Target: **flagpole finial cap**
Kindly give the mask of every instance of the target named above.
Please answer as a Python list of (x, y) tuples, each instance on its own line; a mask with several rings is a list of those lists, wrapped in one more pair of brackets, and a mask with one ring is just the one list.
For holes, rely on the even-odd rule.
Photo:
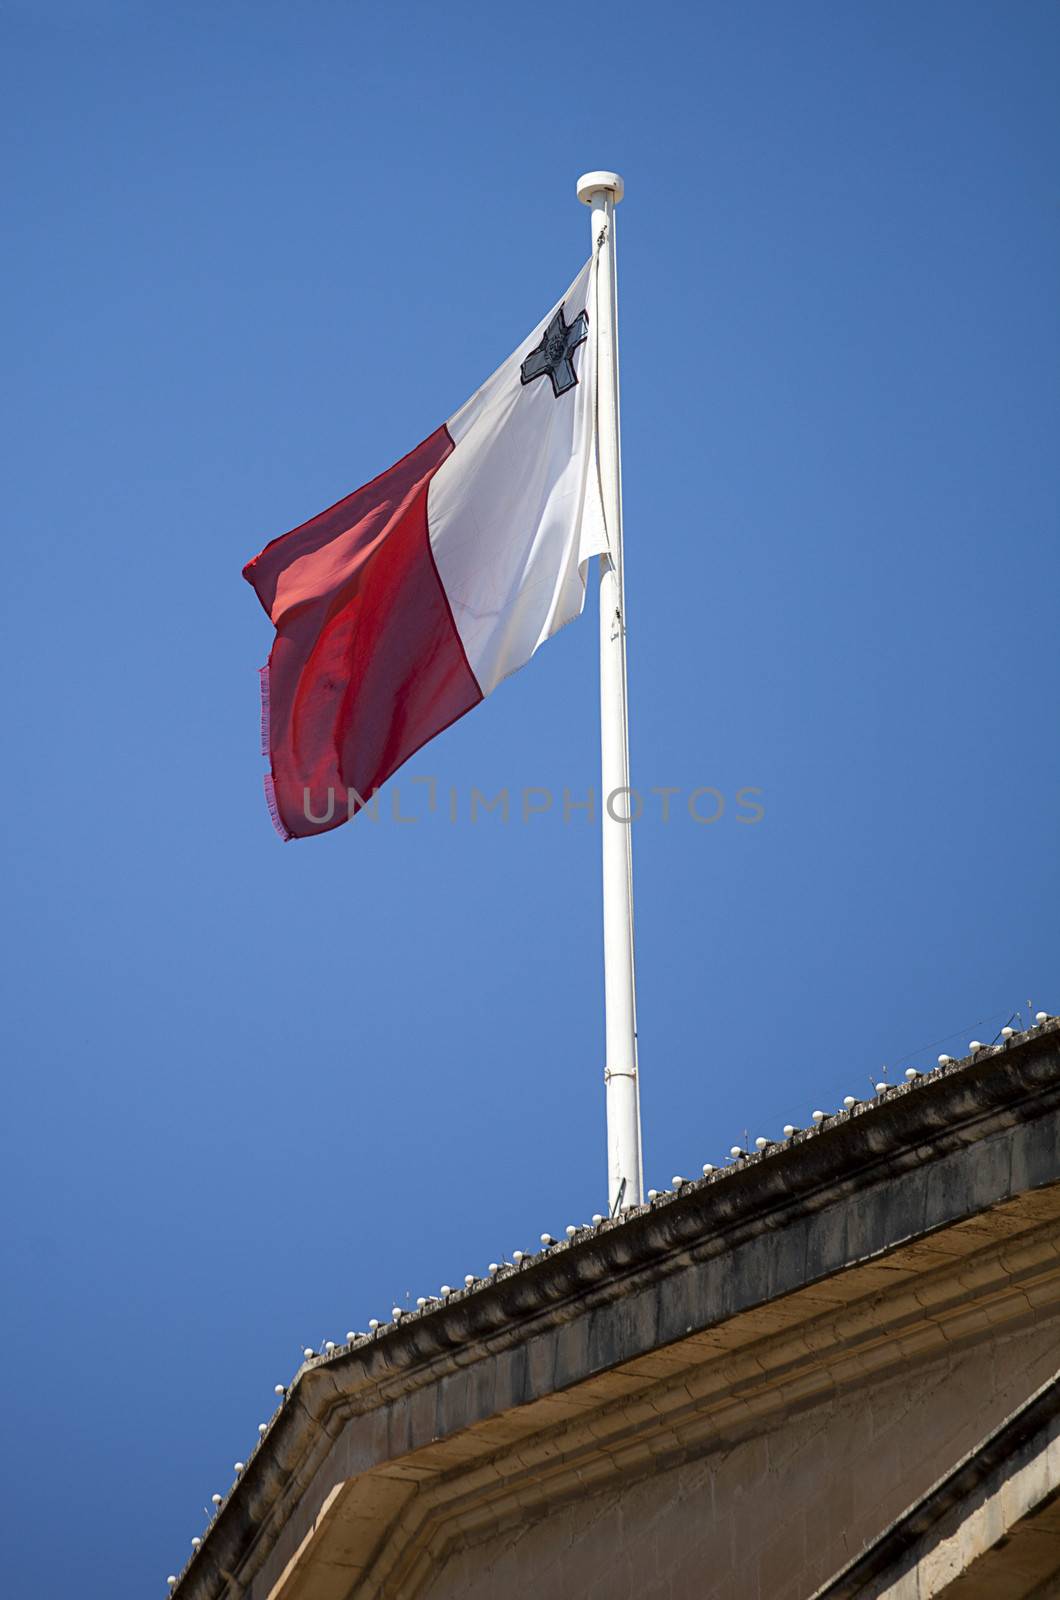
[(619, 174), (609, 171), (594, 171), (581, 176), (577, 183), (577, 197), (584, 204), (591, 206), (593, 195), (602, 190), (611, 191), (615, 205), (622, 200), (624, 195), (624, 182)]

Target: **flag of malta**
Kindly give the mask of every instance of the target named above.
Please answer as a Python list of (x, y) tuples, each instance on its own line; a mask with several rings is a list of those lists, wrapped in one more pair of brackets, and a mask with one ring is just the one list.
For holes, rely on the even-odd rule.
[(595, 446), (597, 391), (595, 269), (591, 261), (528, 337), (459, 411), (389, 470), (268, 546), (243, 569), (277, 631), (268, 664), (262, 671), (263, 745), (272, 769), (264, 782), (272, 819), (284, 839), (320, 833), (345, 822), (402, 763), (529, 661), (537, 648), (583, 609), (587, 561), (607, 548)]

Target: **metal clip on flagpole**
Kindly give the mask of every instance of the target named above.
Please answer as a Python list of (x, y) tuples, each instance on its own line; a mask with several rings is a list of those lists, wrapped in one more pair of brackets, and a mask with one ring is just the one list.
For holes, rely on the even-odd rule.
[(632, 810), (629, 776), (625, 607), (623, 563), (617, 313), (614, 212), (624, 193), (623, 179), (612, 172), (591, 172), (578, 180), (577, 197), (591, 209), (592, 248), (597, 257), (597, 448), (603, 504), (610, 554), (600, 558), (600, 656), (603, 898), (606, 1056), (605, 1066), (609, 1199), (611, 1214), (643, 1202), (633, 943), (631, 822)]

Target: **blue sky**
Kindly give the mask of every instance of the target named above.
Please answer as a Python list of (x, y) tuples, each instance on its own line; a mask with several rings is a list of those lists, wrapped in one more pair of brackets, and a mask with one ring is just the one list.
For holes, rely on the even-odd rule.
[[(555, 301), (588, 252), (587, 214), (573, 196), (580, 171), (614, 166), (628, 185), (619, 223), (633, 782), (682, 789), (666, 827), (652, 803), (634, 834), (646, 1178), (657, 1187), (870, 1082), (994, 1032), (1018, 1009), (1058, 1010), (1057, 522), (1060, 12), (1052, 4), (438, 5), (24, 3), (0, 7), (8, 177), (6, 283), (6, 816), (5, 1415), (21, 1442), (3, 1457), (7, 1584), (14, 1595), (161, 1596), (301, 1352), (600, 1208), (605, 1189), (598, 835), (583, 817), (467, 821), (469, 787), (584, 791), (597, 780), (596, 628), (590, 613), (398, 777), (406, 814), (283, 847), (262, 801), (256, 676), (271, 632), (239, 570), (263, 543), (386, 467), (454, 410)], [(461, 819), (427, 813), (419, 774), (457, 788)], [(727, 797), (717, 823), (694, 824), (683, 799), (705, 785)], [(761, 789), (762, 821), (740, 825), (734, 796)]]

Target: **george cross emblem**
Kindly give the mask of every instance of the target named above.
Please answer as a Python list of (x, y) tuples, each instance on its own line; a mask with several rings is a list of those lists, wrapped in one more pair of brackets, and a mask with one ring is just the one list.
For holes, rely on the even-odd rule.
[(578, 381), (573, 359), (575, 350), (588, 336), (588, 315), (583, 309), (570, 325), (566, 324), (561, 306), (547, 327), (542, 341), (521, 364), (521, 380), (524, 385), (547, 374), (551, 381), (554, 394), (557, 398), (575, 386)]

